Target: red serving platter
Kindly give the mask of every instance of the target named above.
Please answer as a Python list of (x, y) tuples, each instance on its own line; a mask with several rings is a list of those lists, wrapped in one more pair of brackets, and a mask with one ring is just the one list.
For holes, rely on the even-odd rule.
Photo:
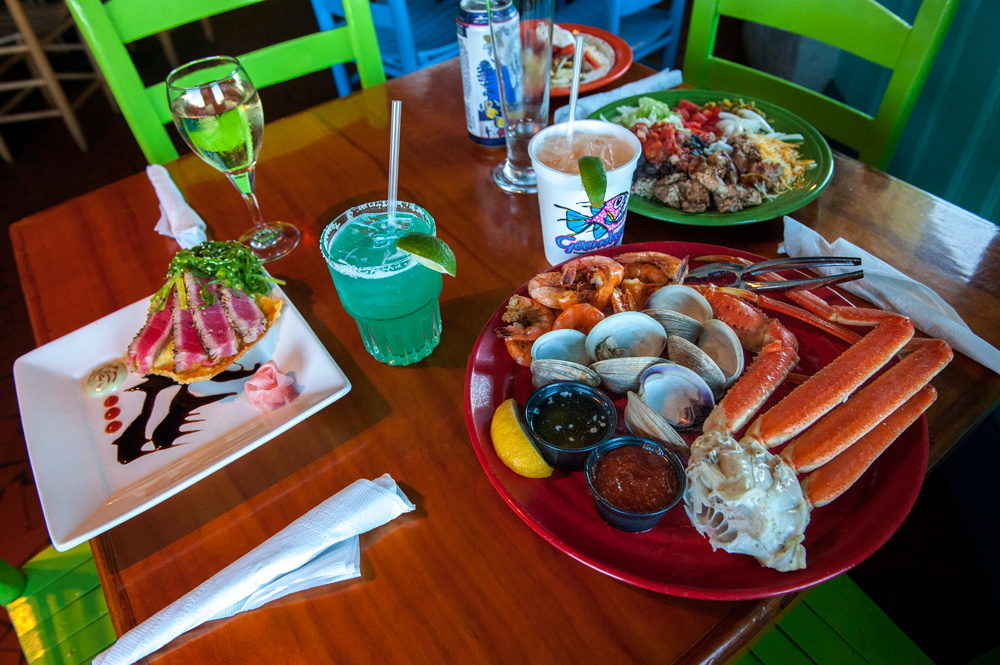
[[(566, 23), (557, 23), (560, 27), (574, 34), (581, 33), (595, 37), (607, 43), (613, 51), (615, 59), (609, 71), (599, 78), (580, 83), (579, 92), (583, 93), (598, 89), (619, 78), (627, 71), (633, 60), (633, 54), (630, 45), (622, 38), (602, 29), (590, 26)], [(550, 96), (568, 96), (570, 92), (570, 86), (550, 88)]]
[[(522, 407), (532, 390), (530, 371), (515, 364), (493, 330), (502, 324), (505, 300), (487, 322), (472, 351), (466, 373), (465, 412), (473, 448), (489, 480), (509, 507), (540, 536), (568, 555), (612, 577), (644, 589), (677, 596), (718, 600), (735, 600), (759, 598), (795, 591), (820, 583), (858, 565), (887, 541), (907, 516), (921, 488), (928, 459), (928, 430), (925, 416), (904, 432), (849, 491), (827, 506), (814, 509), (806, 532), (807, 568), (783, 573), (759, 566), (752, 557), (712, 550), (710, 544), (691, 525), (681, 503), (676, 506), (656, 528), (641, 534), (624, 533), (606, 524), (597, 514), (582, 473), (556, 470), (549, 479), (529, 479), (514, 474), (496, 457), (488, 429), (496, 406), (513, 396)], [(810, 375), (846, 349), (846, 343), (798, 321), (779, 317), (799, 340), (800, 361), (796, 371)], [(764, 257), (729, 248), (697, 243), (657, 242), (623, 246), (595, 252), (610, 256), (630, 251), (662, 251), (676, 256), (735, 255), (758, 261)], [(829, 302), (850, 303), (829, 288), (816, 291)], [(526, 295), (526, 283), (515, 292)]]

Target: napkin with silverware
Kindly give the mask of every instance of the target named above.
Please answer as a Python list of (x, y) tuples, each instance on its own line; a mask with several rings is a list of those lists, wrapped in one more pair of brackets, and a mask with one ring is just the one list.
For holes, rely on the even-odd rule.
[[(894, 311), (909, 317), (919, 329), (931, 336), (945, 340), (955, 349), (1000, 374), (1000, 351), (974, 333), (951, 306), (926, 285), (910, 278), (889, 264), (842, 238), (828, 242), (814, 230), (786, 216), (784, 220), (784, 240), (777, 250), (791, 256), (858, 256), (862, 258), (863, 279), (843, 284), (841, 287), (871, 302), (882, 309)], [(838, 269), (816, 268), (817, 273), (830, 274)]]
[(160, 165), (148, 165), (146, 172), (159, 200), (161, 215), (154, 228), (158, 233), (174, 238), (182, 248), (190, 248), (206, 240), (206, 224), (198, 214), (187, 202), (165, 168)]
[[(610, 103), (635, 95), (672, 89), (682, 83), (682, 73), (678, 70), (666, 69), (643, 79), (622, 86), (610, 91), (578, 98), (576, 109), (576, 119), (586, 118), (595, 111)], [(567, 104), (554, 112), (554, 123), (565, 122), (569, 117), (569, 109)]]
[(224, 618), (252, 609), (294, 592), (360, 576), (360, 551), (358, 535), (384, 524), (415, 508), (388, 473), (374, 480), (360, 479), (306, 513), (277, 534), (187, 594), (123, 635), (115, 644), (94, 659), (94, 665), (127, 665), (159, 649), (181, 634), (207, 621)]

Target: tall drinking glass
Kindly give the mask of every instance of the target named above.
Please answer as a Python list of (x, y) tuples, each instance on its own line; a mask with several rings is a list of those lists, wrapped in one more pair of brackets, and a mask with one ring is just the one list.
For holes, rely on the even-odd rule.
[(528, 143), (533, 136), (548, 124), (554, 0), (487, 0), (491, 31), (502, 106), (507, 157), (494, 171), (494, 181), (503, 190), (516, 193), (532, 193), (536, 191), (536, 179), (528, 152)]
[(435, 222), (426, 210), (412, 203), (397, 201), (395, 214), (390, 224), (388, 201), (375, 201), (353, 207), (340, 215), (325, 228), (320, 240), (320, 249), (326, 261), (343, 307), (356, 322), (367, 351), (378, 360), (391, 365), (405, 365), (419, 361), (431, 353), (439, 342), (442, 328), (438, 298), (442, 289), (442, 274), (417, 262), (412, 255), (396, 248), (396, 240), (411, 232), (435, 234)]
[(264, 222), (256, 196), (254, 183), (255, 167), (261, 145), (264, 120), (260, 98), (251, 80), (237, 59), (229, 56), (213, 56), (181, 65), (169, 74), (166, 81), (168, 101), (175, 126), (191, 149), (213, 168), (223, 172), (240, 193), (250, 213), (254, 226), (240, 237), (240, 241), (249, 247), (264, 262), (284, 257), (298, 245), (301, 236), (296, 226), (283, 222)]

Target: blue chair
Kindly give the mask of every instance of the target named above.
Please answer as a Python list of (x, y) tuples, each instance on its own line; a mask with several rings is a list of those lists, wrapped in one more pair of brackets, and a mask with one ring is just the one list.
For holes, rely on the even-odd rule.
[[(399, 76), (446, 60), (458, 55), (458, 47), (455, 20), (458, 12), (457, 3), (434, 0), (372, 0), (371, 9), (386, 76)], [(330, 30), (343, 24), (344, 12), (341, 0), (311, 0), (320, 30)], [(332, 69), (339, 95), (344, 96), (352, 91), (351, 81), (343, 65), (336, 65)]]
[(556, 10), (556, 21), (598, 27), (621, 37), (631, 46), (635, 61), (642, 60), (662, 49), (659, 67), (665, 68), (674, 66), (685, 12), (686, 0), (672, 0), (670, 9), (660, 9), (660, 0), (575, 0)]

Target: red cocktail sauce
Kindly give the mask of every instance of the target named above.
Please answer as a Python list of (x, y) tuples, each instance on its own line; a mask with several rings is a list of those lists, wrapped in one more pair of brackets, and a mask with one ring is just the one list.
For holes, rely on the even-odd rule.
[(637, 445), (624, 445), (611, 450), (601, 456), (596, 465), (593, 482), (595, 489), (610, 503), (621, 510), (637, 513), (647, 513), (661, 510), (674, 502), (679, 490), (678, 481), (669, 460), (656, 452)]

